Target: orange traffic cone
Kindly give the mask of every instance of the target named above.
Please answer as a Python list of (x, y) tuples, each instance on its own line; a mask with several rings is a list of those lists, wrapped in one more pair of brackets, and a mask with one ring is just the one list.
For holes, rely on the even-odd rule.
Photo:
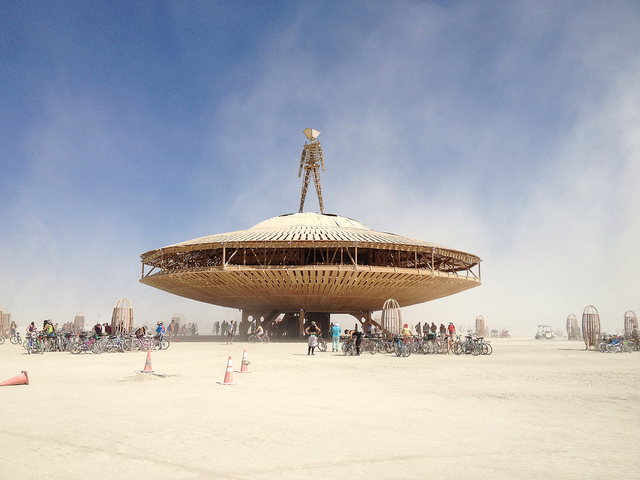
[(229, 356), (225, 375), (224, 380), (223, 382), (218, 382), (219, 384), (226, 385), (236, 385), (233, 381), (233, 370), (231, 356)]
[(7, 380), (1, 383), (0, 382), (0, 386), (19, 385), (29, 385), (29, 381), (27, 372), (22, 370), (21, 374)]
[(243, 354), (241, 370), (240, 369), (240, 373), (250, 373), (248, 367), (248, 366), (250, 363), (247, 358), (247, 353), (245, 349), (243, 353)]
[(148, 350), (147, 355), (146, 361), (142, 373), (152, 373), (153, 371), (152, 367), (150, 350)]

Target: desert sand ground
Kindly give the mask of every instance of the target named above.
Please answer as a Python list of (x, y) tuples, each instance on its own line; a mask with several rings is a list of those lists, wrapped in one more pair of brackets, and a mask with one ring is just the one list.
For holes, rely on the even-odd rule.
[[(29, 356), (19, 347), (6, 343), (0, 346), (0, 382), (28, 370), (30, 385), (0, 387), (0, 478), (7, 479), (275, 479), (405, 479), (422, 478), (561, 479), (640, 478), (638, 447), (640, 440), (640, 354), (604, 354), (584, 351), (584, 343), (562, 340), (496, 339), (492, 356), (413, 355), (406, 359), (382, 354), (347, 357), (329, 352), (308, 356), (304, 342), (262, 345), (211, 343), (173, 343), (168, 351), (152, 352), (153, 369), (167, 377), (136, 373), (144, 367), (146, 352), (76, 355), (57, 353)], [(248, 374), (234, 373), (235, 386), (221, 386), (229, 354), (238, 373), (245, 348), (250, 362)]]

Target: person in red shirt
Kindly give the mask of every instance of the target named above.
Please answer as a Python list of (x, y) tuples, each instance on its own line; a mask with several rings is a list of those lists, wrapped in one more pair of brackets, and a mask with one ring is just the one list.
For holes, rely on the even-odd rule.
[(448, 340), (448, 345), (450, 351), (451, 349), (454, 338), (456, 330), (454, 324), (450, 322), (447, 328)]

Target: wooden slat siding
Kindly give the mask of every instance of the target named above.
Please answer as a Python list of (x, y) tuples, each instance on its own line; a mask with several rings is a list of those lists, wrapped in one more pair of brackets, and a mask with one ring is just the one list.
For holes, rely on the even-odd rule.
[[(363, 294), (370, 295), (373, 293), (368, 285), (365, 287), (361, 284), (365, 277), (357, 278), (359, 273), (365, 272), (342, 272), (347, 278), (343, 280), (342, 284), (343, 289), (338, 289), (340, 291), (346, 289), (339, 303), (343, 304), (344, 309), (349, 309), (349, 304), (352, 308), (359, 309), (363, 309), (360, 301)], [(304, 287), (301, 293), (304, 298), (297, 298), (295, 305), (294, 312), (301, 301), (303, 303), (314, 302), (319, 305), (332, 303), (326, 302), (327, 298), (326, 291), (314, 292), (315, 283), (309, 283), (302, 286)], [(398, 289), (406, 292), (410, 292), (416, 282), (407, 279), (403, 279), (401, 275), (395, 274), (393, 277), (394, 282), (381, 289), (385, 293), (380, 295), (378, 300), (381, 304), (389, 295), (389, 291)], [(269, 282), (259, 281), (254, 278), (248, 282), (254, 284), (252, 290), (256, 292), (264, 291), (262, 292), (270, 291), (273, 287)], [(435, 298), (451, 293), (441, 288), (439, 292), (435, 290), (431, 296)], [(400, 292), (396, 296), (405, 302), (404, 293)], [(249, 285), (244, 282), (235, 282), (242, 285), (245, 290)], [(251, 304), (259, 305), (260, 303), (257, 298)], [(445, 285), (439, 285), (447, 290), (451, 287)], [(234, 283), (227, 281), (227, 286)], [(405, 304), (410, 304), (408, 300)], [(423, 286), (420, 290), (424, 290)]]

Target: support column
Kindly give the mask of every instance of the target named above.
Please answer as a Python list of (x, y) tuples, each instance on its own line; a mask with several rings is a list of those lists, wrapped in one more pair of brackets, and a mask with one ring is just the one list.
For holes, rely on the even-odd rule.
[(303, 309), (300, 310), (299, 321), (299, 337), (302, 338), (304, 333), (304, 323), (305, 313)]

